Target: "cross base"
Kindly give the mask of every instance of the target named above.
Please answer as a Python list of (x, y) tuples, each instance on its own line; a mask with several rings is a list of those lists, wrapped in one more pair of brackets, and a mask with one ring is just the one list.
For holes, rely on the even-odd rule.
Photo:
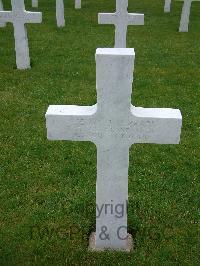
[(118, 249), (118, 250), (110, 248), (109, 249), (107, 248), (103, 249), (105, 248), (97, 248), (95, 244), (96, 237), (96, 233), (94, 232), (92, 233), (91, 234), (89, 240), (89, 248), (88, 246), (89, 251), (94, 252), (112, 251), (131, 252), (132, 251), (134, 246), (133, 243), (133, 238), (131, 234), (128, 234), (127, 237), (127, 245), (125, 249)]

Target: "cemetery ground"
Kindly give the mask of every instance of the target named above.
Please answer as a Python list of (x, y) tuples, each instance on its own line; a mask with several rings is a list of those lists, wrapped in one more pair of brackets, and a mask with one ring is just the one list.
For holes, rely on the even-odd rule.
[[(114, 26), (97, 24), (97, 13), (102, 12), (113, 12), (115, 8), (115, 1), (103, 1), (82, 0), (82, 9), (74, 10), (74, 1), (65, 1), (65, 10), (66, 28), (57, 28), (55, 18), (55, 1), (40, 0), (38, 11), (43, 11), (43, 23), (38, 25), (27, 25), (32, 69), (25, 71), (16, 70), (15, 61), (13, 29), (10, 23), (4, 28), (0, 28), (0, 104), (1, 108), (0, 143), (0, 265), (121, 265), (199, 265), (199, 207), (200, 123), (199, 119), (200, 101), (200, 56), (200, 25), (199, 20), (200, 4), (195, 1), (192, 5), (189, 33), (178, 33), (182, 2), (174, 2), (172, 11), (169, 15), (163, 12), (164, 1), (135, 0), (129, 2), (129, 12), (145, 13), (145, 26), (129, 26), (127, 46), (135, 48), (136, 54), (132, 100), (135, 106), (180, 108), (183, 116), (183, 126), (180, 145), (159, 145), (137, 144), (130, 148), (128, 227), (134, 238), (134, 249), (131, 253), (113, 252), (94, 253), (88, 252), (88, 239), (91, 232), (95, 230), (96, 149), (94, 144), (86, 142), (48, 141), (46, 136), (45, 113), (50, 104), (61, 104), (92, 105), (96, 103), (95, 49), (99, 47), (114, 47)], [(30, 1), (26, 1), (26, 10), (32, 10)], [(4, 3), (5, 9), (10, 10), (9, 3)]]

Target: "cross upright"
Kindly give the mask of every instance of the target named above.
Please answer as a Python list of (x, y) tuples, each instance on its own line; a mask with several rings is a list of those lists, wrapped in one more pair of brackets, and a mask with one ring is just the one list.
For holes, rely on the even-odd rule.
[[(96, 232), (95, 249), (99, 250), (109, 249), (124, 250), (128, 250), (127, 235), (127, 212), (125, 211), (119, 216), (116, 207), (124, 206), (126, 208), (128, 197), (128, 178), (129, 156), (129, 149), (132, 144), (141, 143), (172, 144), (179, 144), (182, 121), (182, 117), (180, 111), (176, 109), (168, 109), (134, 107), (131, 103), (131, 98), (133, 77), (134, 61), (135, 56), (134, 49), (114, 48), (103, 49), (99, 48), (96, 52), (96, 62), (97, 104), (92, 106), (55, 105), (49, 106), (46, 115), (47, 136), (49, 140), (91, 141), (97, 146), (97, 160), (96, 211)], [(108, 205), (110, 205), (110, 212), (109, 210)]]
[[(0, 11), (1, 11), (5, 10), (3, 8), (3, 4), (2, 0), (0, 0)], [(2, 24), (0, 21), (0, 27), (5, 27), (6, 25), (7, 24), (3, 22)]]
[(81, 0), (75, 0), (75, 9), (81, 9)]
[(38, 8), (38, 0), (32, 0), (32, 7), (37, 8)]
[(116, 12), (114, 13), (99, 13), (98, 16), (98, 23), (101, 24), (114, 24), (115, 26), (115, 48), (124, 48), (126, 47), (126, 43), (127, 29), (128, 25), (144, 25), (144, 16), (143, 14), (129, 13), (127, 12), (128, 4), (128, 0), (116, 0)]
[(64, 1), (62, 0), (56, 0), (56, 14), (57, 26), (60, 27), (64, 27), (65, 25), (64, 9)]
[(20, 69), (25, 69), (30, 68), (30, 61), (29, 54), (28, 39), (27, 34), (26, 23), (41, 23), (42, 21), (42, 14), (39, 12), (29, 12), (25, 10), (24, 0), (11, 0), (12, 10), (13, 11), (0, 11), (0, 23), (9, 22), (13, 23), (14, 31), (15, 42), (16, 60), (17, 68)]
[(165, 0), (164, 12), (166, 13), (170, 12), (171, 8), (171, 0)]
[(182, 11), (180, 23), (179, 30), (179, 32), (188, 32), (189, 20), (190, 16), (190, 12), (191, 8), (192, 0), (184, 0)]

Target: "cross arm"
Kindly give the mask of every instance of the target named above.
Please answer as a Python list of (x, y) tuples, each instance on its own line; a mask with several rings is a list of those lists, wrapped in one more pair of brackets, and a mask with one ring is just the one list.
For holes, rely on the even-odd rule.
[(47, 138), (50, 140), (58, 140), (89, 141), (92, 139), (93, 129), (93, 117), (95, 114), (97, 109), (96, 105), (92, 106), (76, 106), (70, 105), (66, 106), (60, 105), (53, 105), (48, 108), (46, 115)]
[(115, 24), (116, 22), (116, 14), (114, 13), (99, 13), (98, 16), (98, 23), (101, 24)]
[(128, 25), (144, 25), (144, 14), (143, 14), (132, 13), (128, 15)]
[(134, 143), (145, 143), (166, 144), (177, 144), (180, 142), (180, 138), (182, 123), (182, 115), (178, 109), (162, 108), (145, 108), (135, 107), (131, 106), (131, 111), (133, 118), (133, 131), (136, 130), (135, 134), (136, 138), (135, 137)]
[(1, 24), (3, 22), (13, 22), (12, 13), (11, 11), (0, 11), (0, 20)]
[(42, 13), (40, 12), (30, 12), (26, 11), (25, 14), (25, 23), (41, 23), (42, 21)]

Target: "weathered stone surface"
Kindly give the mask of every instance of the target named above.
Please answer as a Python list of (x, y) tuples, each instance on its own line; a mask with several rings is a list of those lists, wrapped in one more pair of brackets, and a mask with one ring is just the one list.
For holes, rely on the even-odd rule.
[(64, 10), (64, 4), (63, 0), (56, 0), (56, 14), (57, 26), (60, 27), (64, 27), (65, 25)]
[(129, 156), (129, 149), (132, 144), (141, 143), (172, 144), (178, 144), (180, 140), (180, 136), (182, 123), (182, 117), (180, 111), (176, 109), (163, 108), (148, 108), (136, 107), (131, 104), (132, 85), (133, 79), (134, 60), (135, 56), (134, 49), (122, 49), (118, 48), (114, 49), (97, 49), (96, 54), (97, 104), (92, 106), (76, 106), (72, 105), (50, 106), (47, 111), (46, 116), (47, 135), (49, 140), (91, 141), (97, 146), (97, 173), (96, 196), (96, 233), (95, 248), (98, 250), (110, 249), (121, 250), (127, 250), (127, 240), (128, 238), (127, 229), (128, 178)]
[(24, 1), (25, 0), (11, 0), (12, 10), (13, 11), (0, 11), (0, 23), (10, 22), (13, 23), (14, 31), (15, 44), (16, 58), (16, 64), (18, 69), (25, 69), (30, 68), (30, 61), (29, 54), (28, 39), (27, 34), (26, 23), (41, 23), (42, 21), (42, 13), (38, 12), (29, 12), (25, 10)]
[(38, 8), (38, 0), (32, 0), (32, 7), (37, 8)]
[[(3, 4), (2, 0), (0, 0), (0, 11), (1, 11), (5, 10), (3, 8)], [(0, 22), (0, 27), (5, 27), (6, 25), (6, 23), (2, 22), (1, 24)]]
[(81, 9), (81, 0), (75, 0), (75, 9)]
[(171, 0), (165, 0), (164, 12), (166, 13), (170, 12), (171, 8)]
[(116, 12), (114, 13), (99, 13), (98, 18), (98, 23), (101, 24), (114, 24), (115, 26), (115, 47), (118, 48), (124, 48), (126, 47), (126, 43), (127, 29), (128, 25), (144, 25), (144, 15), (142, 14), (137, 14), (133, 13), (129, 14), (127, 11), (128, 5), (128, 0), (120, 1), (122, 0), (116, 0)]

